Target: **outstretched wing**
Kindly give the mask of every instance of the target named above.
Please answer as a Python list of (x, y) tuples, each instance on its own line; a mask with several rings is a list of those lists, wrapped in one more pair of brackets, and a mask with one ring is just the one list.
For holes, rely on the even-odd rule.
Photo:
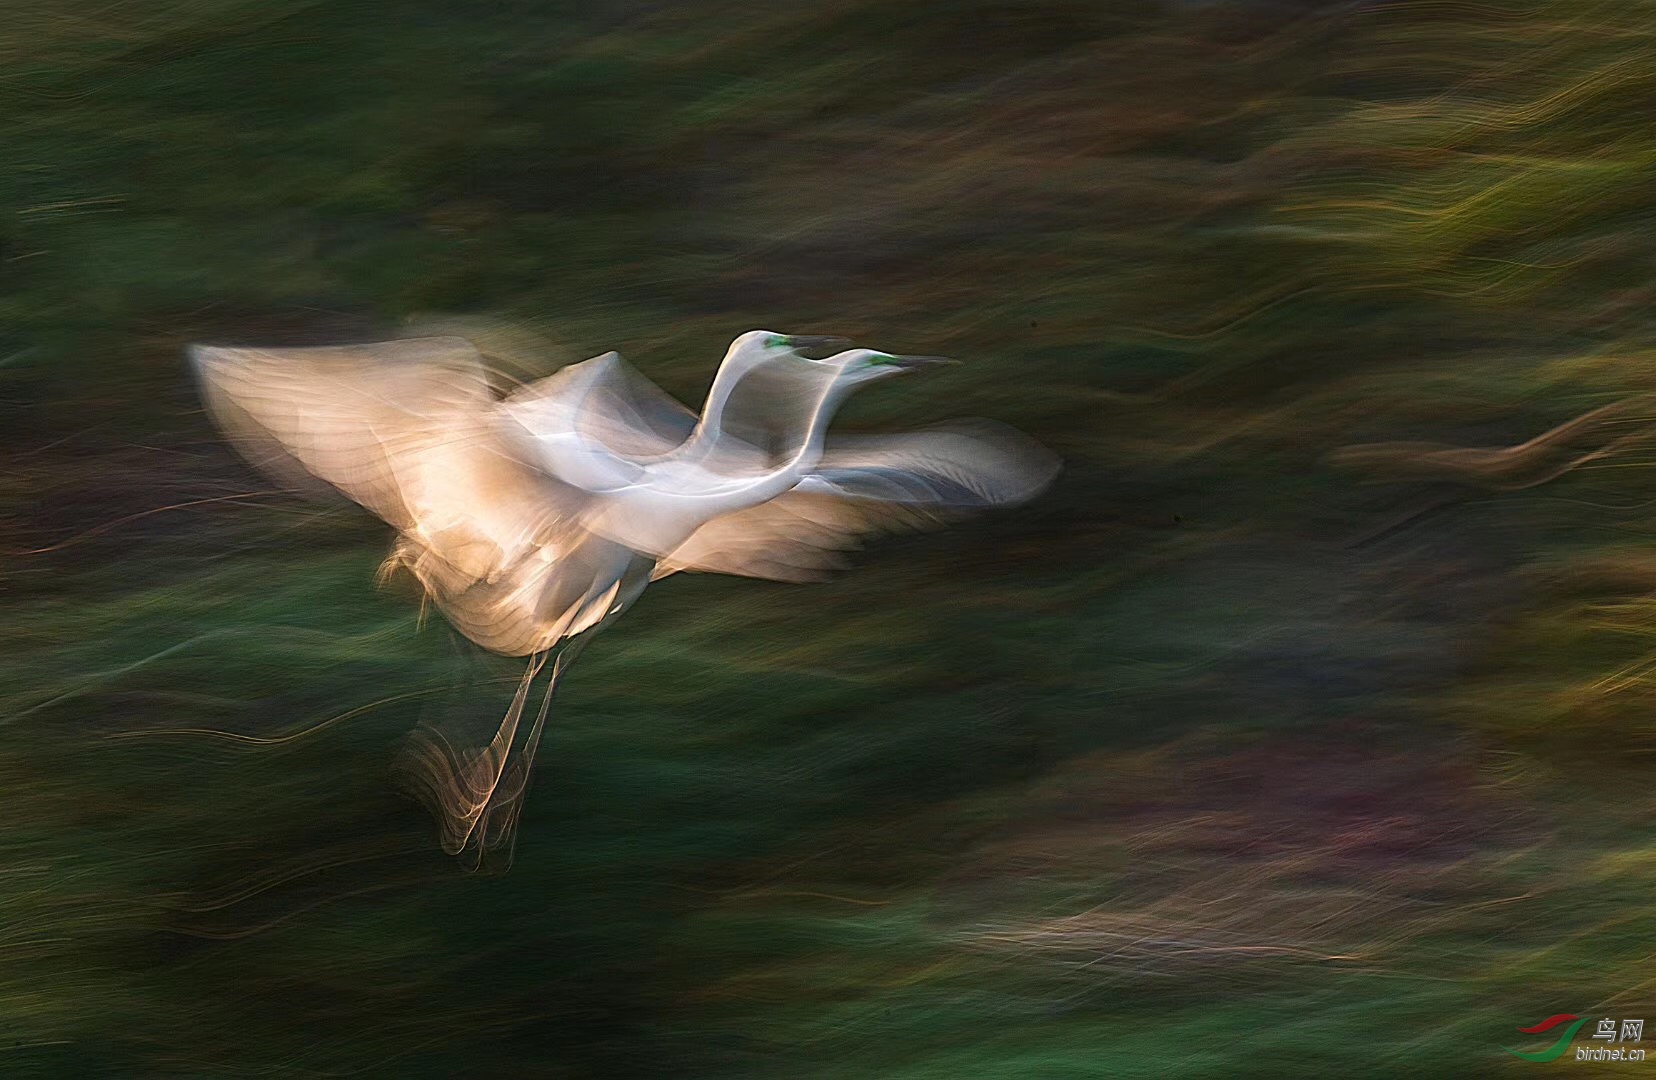
[(589, 491), (604, 491), (636, 481), (642, 470), (638, 462), (672, 452), (688, 438), (698, 422), (694, 413), (630, 367), (613, 351), (564, 369), (514, 392), (504, 402), (505, 411), (525, 432), (536, 463), (552, 475)]
[(471, 344), (459, 338), (430, 338), (351, 346), (276, 349), (194, 346), (190, 351), (211, 416), (247, 459), (284, 484), (316, 491), (330, 485), (401, 529), (413, 526), (408, 487), (408, 465), (425, 450), (483, 436), (481, 421), (494, 399), (480, 355)]
[(856, 548), (869, 534), (935, 526), (974, 510), (1015, 505), (1033, 498), (1048, 486), (1060, 467), (1057, 458), (1036, 442), (1003, 425), (980, 421), (902, 435), (843, 439), (826, 452), (819, 467), (791, 491), (763, 505), (713, 519), (657, 564), (656, 579), (678, 571), (712, 572), (799, 582), (822, 579), (844, 564), (843, 552)]
[(569, 554), (586, 537), (578, 522), (589, 496), (538, 469), (518, 427), (502, 414), (477, 351), (459, 339), (431, 339), (362, 346), (272, 350), (197, 347), (192, 353), (212, 415), (249, 458), (277, 477), (309, 487), (332, 486), (385, 519), (402, 533), (392, 561), (411, 570), (458, 629), (484, 648), (515, 655), (543, 649), (591, 622), (584, 608), (558, 591), (569, 583)]

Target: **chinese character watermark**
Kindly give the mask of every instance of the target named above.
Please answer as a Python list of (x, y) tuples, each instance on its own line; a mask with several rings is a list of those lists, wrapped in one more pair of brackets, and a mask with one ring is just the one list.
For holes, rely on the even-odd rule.
[[(1620, 1041), (1628, 1041), (1637, 1042), (1642, 1041), (1642, 1032), (1644, 1020), (1622, 1020), (1620, 1026)], [(1614, 1019), (1606, 1018), (1598, 1021), (1595, 1033), (1591, 1038), (1595, 1040), (1617, 1041), (1617, 1023)]]
[[(1531, 1062), (1548, 1062), (1557, 1060), (1569, 1050), (1571, 1042), (1582, 1028), (1589, 1023), (1589, 1018), (1561, 1012), (1533, 1025), (1517, 1029), (1523, 1034), (1534, 1035), (1557, 1031), (1552, 1046), (1532, 1051), (1503, 1046), (1508, 1053)], [(1607, 1017), (1597, 1021), (1589, 1041), (1607, 1043), (1637, 1043), (1642, 1041), (1644, 1020), (1640, 1019), (1624, 1019), (1620, 1021)], [(1577, 1045), (1574, 1056), (1576, 1061), (1645, 1061), (1647, 1053), (1642, 1048), (1623, 1045), (1614, 1047)]]

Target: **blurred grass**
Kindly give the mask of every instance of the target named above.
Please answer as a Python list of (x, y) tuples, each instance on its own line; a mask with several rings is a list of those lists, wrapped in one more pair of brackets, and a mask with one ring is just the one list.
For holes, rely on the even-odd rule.
[[(1378, 485), (1327, 460), (1340, 446), (1385, 439), (1511, 444), (1651, 384), (1653, 4), (1568, 0), (1479, 8), (1432, 3), (822, 3), (375, 5), (213, 0), (85, 7), (40, 0), (8, 6), (0, 97), (0, 548), (0, 767), (11, 815), (0, 835), (0, 1069), (17, 1076), (1261, 1076), (1518, 1074), (1511, 1029), (1557, 1012), (1643, 1016), (1652, 909), (1650, 538), (1656, 516), (1630, 452), (1521, 492), (1483, 493), (1428, 480)], [(401, 740), (423, 718), (485, 725), (503, 709), (513, 666), (476, 658), (400, 593), (372, 590), (384, 533), (360, 515), (267, 496), (203, 422), (179, 356), (188, 341), (304, 342), (386, 334), (429, 314), (517, 326), (546, 343), (541, 368), (615, 348), (690, 401), (731, 335), (753, 326), (838, 333), (969, 363), (853, 403), (847, 425), (893, 427), (980, 413), (1021, 425), (1066, 456), (1066, 475), (1041, 504), (944, 534), (881, 543), (840, 581), (808, 590), (726, 579), (670, 578), (577, 666), (561, 695), (511, 874), (469, 876), (436, 852), (430, 823), (388, 775)]]

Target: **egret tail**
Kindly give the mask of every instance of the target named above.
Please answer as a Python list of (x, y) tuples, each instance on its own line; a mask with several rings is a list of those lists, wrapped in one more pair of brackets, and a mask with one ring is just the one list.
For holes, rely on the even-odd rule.
[[(456, 856), (470, 847), (495, 850), (510, 843), (559, 677), (583, 647), (589, 634), (565, 642), (557, 652), (541, 652), (531, 657), (511, 703), (491, 741), (480, 749), (458, 749), (438, 727), (427, 726), (414, 733), (410, 749), (410, 773), (419, 793), (430, 803), (441, 829), (441, 846), (446, 853)], [(553, 664), (542, 702), (521, 746), (515, 747), (531, 688), (550, 658)]]
[(424, 726), (413, 735), (409, 751), (409, 773), (420, 795), (429, 801), (442, 829), (441, 848), (453, 856), (466, 848), (501, 782), (532, 684), (546, 663), (548, 652), (532, 655), (510, 705), (492, 740), (480, 750), (456, 747), (437, 726)]

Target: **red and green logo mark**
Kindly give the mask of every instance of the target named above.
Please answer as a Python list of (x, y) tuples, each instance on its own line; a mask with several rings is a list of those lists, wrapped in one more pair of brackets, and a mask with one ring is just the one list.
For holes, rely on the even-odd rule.
[(1519, 1028), (1520, 1033), (1532, 1035), (1546, 1032), (1565, 1024), (1569, 1025), (1549, 1048), (1540, 1052), (1530, 1053), (1503, 1047), (1508, 1052), (1520, 1058), (1534, 1062), (1547, 1062), (1555, 1060), (1565, 1053), (1571, 1041), (1582, 1026), (1586, 1023), (1586, 1019), (1572, 1014), (1556, 1014), (1532, 1026)]

